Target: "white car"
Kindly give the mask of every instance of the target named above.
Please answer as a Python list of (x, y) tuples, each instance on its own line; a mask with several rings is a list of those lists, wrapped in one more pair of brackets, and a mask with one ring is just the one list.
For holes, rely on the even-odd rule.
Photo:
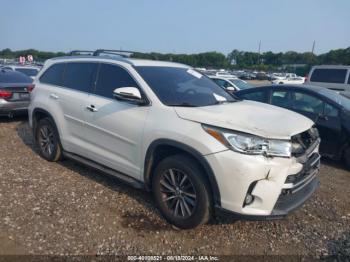
[(142, 60), (120, 57), (104, 57), (100, 50), (99, 55), (62, 57), (48, 60), (36, 79), (29, 108), (29, 123), (32, 128), (39, 154), (48, 161), (57, 161), (63, 157), (72, 159), (112, 175), (133, 186), (151, 191), (162, 215), (171, 223), (180, 228), (192, 228), (207, 222), (213, 214), (214, 209), (218, 211), (223, 210), (244, 217), (257, 219), (280, 218), (301, 205), (309, 198), (318, 186), (317, 172), (319, 167), (319, 138), (311, 120), (294, 112), (258, 102), (237, 100), (208, 78), (186, 65), (170, 62)]
[(253, 87), (245, 81), (242, 80), (237, 78), (229, 78), (213, 76), (209, 76), (212, 80), (227, 91), (229, 92), (233, 92), (249, 88)]
[(219, 77), (228, 78), (232, 78), (230, 79), (234, 78), (236, 78), (238, 77), (230, 73), (225, 71), (226, 72), (220, 71), (219, 71), (215, 73), (215, 76)]
[(3, 68), (11, 70), (20, 72), (34, 79), (36, 75), (37, 75), (40, 70), (40, 68), (35, 66), (15, 65), (4, 65)]
[(273, 84), (304, 84), (305, 82), (305, 78), (303, 77), (287, 77), (289, 78), (279, 79), (277, 79), (270, 82)]

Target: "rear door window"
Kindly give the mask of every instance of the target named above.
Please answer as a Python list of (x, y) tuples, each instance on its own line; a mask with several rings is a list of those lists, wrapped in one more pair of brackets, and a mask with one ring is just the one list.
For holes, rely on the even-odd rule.
[(331, 105), (327, 103), (325, 103), (324, 111), (324, 115), (326, 116), (333, 117), (337, 117), (338, 115), (338, 109), (332, 105)]
[(113, 92), (116, 88), (125, 87), (139, 87), (135, 81), (126, 70), (116, 65), (106, 64), (101, 64), (99, 70), (96, 88), (95, 90), (95, 94), (105, 97), (109, 98), (113, 98)]
[(318, 68), (320, 69), (315, 69), (312, 74), (311, 77), (310, 81), (313, 82), (318, 82), (333, 83), (337, 83), (344, 84), (347, 71), (346, 69), (326, 69)]
[(40, 82), (44, 83), (49, 84), (55, 85), (62, 86), (63, 74), (65, 63), (59, 63), (51, 66), (46, 70), (40, 78)]
[(80, 91), (85, 92), (91, 92), (94, 80), (95, 80), (98, 66), (98, 63), (80, 62), (70, 62), (72, 63), (67, 63), (66, 66), (64, 73), (63, 82), (63, 86), (69, 88)]
[(294, 110), (315, 114), (323, 114), (324, 104), (322, 100), (317, 97), (305, 93), (299, 92), (295, 92), (292, 94), (292, 98), (293, 102), (292, 107)]

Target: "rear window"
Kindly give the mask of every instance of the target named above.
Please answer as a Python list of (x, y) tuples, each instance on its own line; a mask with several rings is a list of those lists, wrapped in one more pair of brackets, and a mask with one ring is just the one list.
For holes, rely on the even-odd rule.
[(21, 73), (10, 70), (0, 70), (0, 83), (31, 83), (32, 81), (32, 79), (25, 75)]
[(48, 68), (40, 78), (40, 82), (44, 83), (49, 84), (55, 85), (62, 86), (62, 78), (65, 65), (64, 63), (57, 63), (59, 64), (55, 64)]
[(24, 74), (31, 77), (32, 76), (36, 76), (38, 74), (38, 70), (33, 68), (16, 68), (15, 70)]
[(347, 69), (315, 69), (312, 74), (310, 81), (313, 82), (318, 82), (335, 83), (339, 83), (343, 84), (345, 82), (346, 72), (347, 74)]
[(63, 86), (69, 88), (85, 92), (90, 92), (92, 88), (92, 84), (94, 79), (95, 79), (98, 65), (97, 63), (85, 63), (73, 62), (71, 63), (67, 63), (66, 66), (64, 73), (63, 82)]

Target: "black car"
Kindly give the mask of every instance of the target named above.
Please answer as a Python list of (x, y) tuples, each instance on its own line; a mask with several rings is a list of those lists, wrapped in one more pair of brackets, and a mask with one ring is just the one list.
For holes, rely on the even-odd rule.
[(15, 115), (15, 114), (26, 113), (30, 101), (30, 97), (29, 93), (34, 87), (32, 83), (33, 80), (25, 74), (16, 71), (5, 69), (0, 69), (0, 116), (7, 116), (11, 117)]
[(334, 91), (324, 88), (305, 85), (273, 85), (248, 89), (235, 92), (235, 95), (242, 99), (252, 100), (270, 104), (288, 109), (300, 113), (314, 121), (321, 137), (320, 152), (323, 155), (338, 160), (343, 159), (349, 169), (350, 167), (350, 99)]

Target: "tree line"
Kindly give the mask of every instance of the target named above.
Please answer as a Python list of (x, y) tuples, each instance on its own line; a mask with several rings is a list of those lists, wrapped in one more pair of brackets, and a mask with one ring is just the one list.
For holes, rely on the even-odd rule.
[[(299, 53), (293, 51), (274, 53), (270, 51), (262, 53), (240, 51), (236, 49), (231, 52), (226, 56), (219, 52), (209, 52), (194, 54), (166, 54), (151, 52), (153, 53), (134, 53), (131, 57), (156, 60), (160, 60), (177, 62), (187, 64), (195, 67), (237, 69), (244, 68), (249, 69), (272, 70), (281, 69), (281, 67), (297, 65), (304, 65), (307, 67), (318, 64), (337, 64), (350, 65), (350, 46), (349, 48), (332, 50), (324, 54), (316, 55), (310, 52)], [(63, 52), (44, 52), (33, 49), (13, 51), (7, 48), (0, 51), (0, 58), (17, 58), (20, 56), (32, 55), (36, 61), (42, 61), (54, 57), (68, 55)]]

